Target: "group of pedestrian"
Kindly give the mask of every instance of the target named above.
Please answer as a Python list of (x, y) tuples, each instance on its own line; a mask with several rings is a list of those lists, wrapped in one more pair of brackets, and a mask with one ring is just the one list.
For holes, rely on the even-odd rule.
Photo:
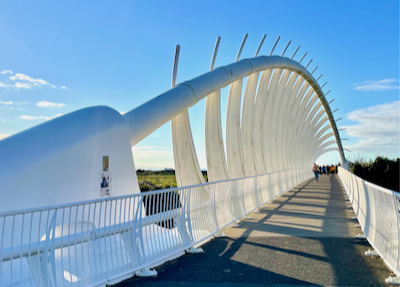
[(315, 177), (315, 181), (318, 182), (318, 181), (319, 174), (321, 174), (329, 176), (329, 174), (333, 174), (338, 172), (337, 171), (338, 166), (332, 165), (327, 165), (319, 166), (314, 163), (312, 170), (314, 173)]

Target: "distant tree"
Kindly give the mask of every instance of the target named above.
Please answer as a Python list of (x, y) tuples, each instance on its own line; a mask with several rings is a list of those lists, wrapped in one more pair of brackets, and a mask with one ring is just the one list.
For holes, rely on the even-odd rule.
[(349, 163), (349, 170), (356, 175), (372, 183), (379, 185), (388, 189), (393, 190), (399, 192), (399, 186), (400, 158), (395, 159), (397, 160), (392, 160), (386, 157), (381, 156), (377, 156), (374, 160), (367, 160), (359, 156), (357, 158)]

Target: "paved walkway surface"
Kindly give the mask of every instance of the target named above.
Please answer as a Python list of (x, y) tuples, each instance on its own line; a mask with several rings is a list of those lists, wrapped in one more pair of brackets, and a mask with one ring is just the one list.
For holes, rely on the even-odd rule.
[(370, 246), (366, 240), (354, 238), (362, 230), (353, 226), (358, 222), (351, 219), (354, 215), (349, 208), (337, 176), (321, 176), (319, 182), (306, 181), (263, 207), (260, 212), (250, 214), (248, 219), (242, 221), (239, 228), (228, 228), (224, 230), (227, 237), (213, 240), (202, 246), (206, 253), (198, 254), (188, 254), (156, 268), (159, 275), (155, 278), (133, 278), (120, 283), (117, 287), (140, 286), (152, 287), (167, 286), (186, 286), (193, 287), (210, 286), (214, 287), (271, 286), (308, 286), (312, 285), (333, 286), (390, 286), (383, 281), (390, 275), (394, 276), (379, 257), (365, 257), (364, 253)]

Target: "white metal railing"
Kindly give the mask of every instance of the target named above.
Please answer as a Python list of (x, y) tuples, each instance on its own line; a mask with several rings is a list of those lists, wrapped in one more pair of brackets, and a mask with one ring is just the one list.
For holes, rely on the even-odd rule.
[(171, 258), (181, 255), (188, 248), (199, 245), (225, 227), (279, 195), (310, 177), (310, 172), (307, 168), (272, 173), (256, 176), (180, 188), (156, 191), (119, 197), (88, 201), (49, 207), (2, 213), (0, 215), (0, 286), (100, 286), (114, 284), (132, 276), (141, 269), (156, 266)]
[(366, 181), (342, 168), (339, 168), (339, 175), (364, 234), (371, 245), (392, 271), (398, 276), (400, 276), (400, 251), (399, 247), (400, 231), (400, 194), (396, 192), (392, 191)]

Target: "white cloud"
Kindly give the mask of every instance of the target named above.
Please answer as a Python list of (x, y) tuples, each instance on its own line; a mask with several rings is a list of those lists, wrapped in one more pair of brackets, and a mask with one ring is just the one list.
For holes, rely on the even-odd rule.
[(63, 86), (61, 86), (61, 89), (67, 89), (67, 87)]
[(7, 74), (8, 73), (12, 74), (14, 73), (10, 70), (2, 70), (0, 73), (1, 74)]
[(0, 104), (7, 105), (11, 105), (14, 103), (11, 101), (5, 102), (1, 101), (0, 100)]
[(55, 86), (42, 79), (35, 79), (30, 77), (30, 76), (20, 73), (16, 73), (15, 76), (10, 76), (10, 80), (15, 81), (19, 80), (20, 81), (26, 81), (32, 83), (34, 84), (32, 85), (38, 86), (47, 85), (51, 87), (56, 88)]
[(63, 114), (57, 114), (57, 115), (52, 117), (44, 116), (36, 116), (22, 115), (18, 117), (18, 119), (25, 120), (36, 120), (40, 119), (49, 120), (53, 119), (62, 115)]
[(347, 116), (348, 119), (359, 123), (351, 126), (345, 126), (348, 135), (360, 139), (355, 145), (347, 146), (353, 153), (371, 153), (371, 154), (387, 156), (393, 154), (398, 156), (399, 152), (399, 141), (400, 137), (399, 124), (400, 119), (399, 110), (399, 100), (391, 103), (379, 105), (357, 110), (350, 112)]
[(15, 86), (14, 84), (15, 88), (21, 89), (19, 88), (31, 89), (32, 85), (28, 83), (24, 83), (19, 82), (15, 83)]
[(0, 87), (7, 88), (13, 87), (13, 85), (6, 84), (2, 82), (0, 82)]
[(2, 133), (0, 131), (0, 140), (1, 140), (10, 136), (10, 134)]
[(40, 107), (53, 108), (60, 108), (66, 105), (62, 103), (54, 103), (43, 101), (41, 101), (36, 104), (36, 105)]
[(395, 85), (396, 80), (394, 79), (383, 79), (385, 80), (375, 81), (368, 81), (358, 84), (354, 87), (355, 90), (366, 91), (373, 91), (386, 90), (390, 90), (399, 89), (399, 85)]

